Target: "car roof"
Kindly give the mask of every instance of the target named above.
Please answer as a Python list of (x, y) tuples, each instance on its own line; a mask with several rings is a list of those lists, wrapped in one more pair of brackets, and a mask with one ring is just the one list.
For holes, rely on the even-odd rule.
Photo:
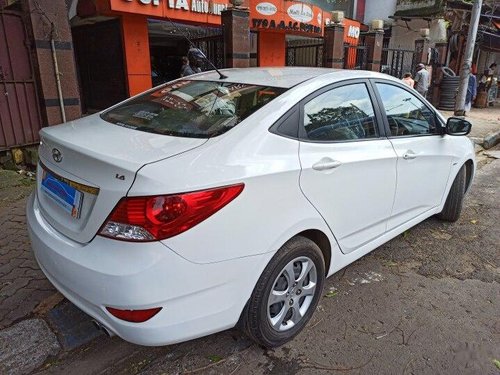
[(306, 81), (328, 75), (328, 79), (332, 82), (348, 79), (361, 78), (374, 78), (395, 79), (385, 74), (361, 70), (351, 70), (324, 68), (308, 67), (257, 67), (255, 68), (241, 68), (223, 69), (219, 70), (228, 78), (221, 79), (218, 73), (214, 71), (203, 72), (189, 77), (188, 79), (249, 84), (286, 88), (290, 88)]

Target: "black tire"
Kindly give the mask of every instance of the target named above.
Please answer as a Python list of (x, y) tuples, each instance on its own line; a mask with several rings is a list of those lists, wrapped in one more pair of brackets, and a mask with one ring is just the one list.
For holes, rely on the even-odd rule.
[(441, 69), (444, 75), (448, 77), (455, 77), (456, 75), (456, 74), (453, 70), (448, 67), (444, 66), (446, 67), (441, 67)]
[[(322, 253), (318, 246), (313, 241), (301, 236), (297, 236), (288, 241), (273, 257), (263, 272), (256, 285), (249, 301), (242, 315), (242, 327), (247, 335), (257, 343), (267, 348), (272, 348), (280, 346), (293, 339), (305, 326), (313, 314), (315, 310), (321, 295), (325, 278), (325, 265)], [(296, 259), (308, 259), (314, 264), (316, 275), (316, 285), (311, 298), (305, 296), (306, 292), (300, 292), (301, 284), (291, 289), (291, 296), (286, 298), (296, 298), (295, 302), (304, 306), (308, 298), (308, 306), (304, 314), (296, 324), (290, 324), (291, 328), (285, 326), (294, 319), (290, 317), (285, 323), (278, 323), (280, 327), (286, 327), (284, 331), (279, 331), (273, 327), (270, 320), (271, 308), (268, 304), (271, 292), (277, 288), (286, 266)], [(286, 302), (279, 302), (270, 306), (281, 311), (287, 311), (283, 314), (285, 319), (294, 308), (289, 306)], [(310, 284), (313, 277), (309, 274), (304, 281)], [(283, 290), (290, 294), (289, 284)], [(299, 260), (294, 265), (302, 265)], [(303, 268), (299, 268), (299, 275)], [(298, 297), (300, 293), (304, 294)]]
[(463, 199), (465, 192), (465, 183), (466, 175), (465, 166), (462, 166), (457, 175), (452, 185), (448, 195), (442, 212), (437, 215), (439, 219), (451, 222), (455, 222), (459, 219), (462, 208), (463, 203)]

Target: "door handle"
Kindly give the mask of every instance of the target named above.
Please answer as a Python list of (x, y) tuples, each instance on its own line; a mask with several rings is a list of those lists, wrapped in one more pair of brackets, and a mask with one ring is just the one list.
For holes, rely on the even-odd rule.
[(413, 151), (409, 150), (403, 154), (403, 159), (408, 160), (414, 159), (418, 156)]
[(332, 158), (322, 158), (321, 160), (311, 166), (314, 170), (321, 171), (333, 169), (338, 167), (342, 164), (340, 161), (331, 159)]

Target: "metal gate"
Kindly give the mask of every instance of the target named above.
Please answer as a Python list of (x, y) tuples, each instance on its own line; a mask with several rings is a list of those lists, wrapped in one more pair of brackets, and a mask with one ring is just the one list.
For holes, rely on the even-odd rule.
[(388, 74), (401, 79), (405, 73), (414, 73), (416, 66), (419, 62), (416, 59), (418, 51), (414, 50), (398, 48), (389, 48), (388, 45), (384, 45), (382, 50), (381, 63), (381, 72)]
[[(202, 51), (211, 62), (218, 68), (224, 68), (224, 45), (223, 36), (221, 33), (220, 35), (216, 35), (199, 38), (193, 40), (193, 44)], [(201, 67), (203, 71), (213, 70), (212, 66), (204, 60), (200, 60)]]
[(298, 66), (321, 67), (323, 66), (323, 38), (309, 38), (305, 39), (287, 40), (286, 53), (286, 66)]
[(31, 61), (26, 31), (20, 12), (0, 10), (0, 150), (4, 150), (12, 147), (33, 144), (39, 142), (38, 132), (42, 125), (39, 103), (33, 68)]
[(344, 45), (344, 69), (365, 70), (367, 69), (368, 55), (368, 51), (367, 46), (362, 43), (358, 45)]

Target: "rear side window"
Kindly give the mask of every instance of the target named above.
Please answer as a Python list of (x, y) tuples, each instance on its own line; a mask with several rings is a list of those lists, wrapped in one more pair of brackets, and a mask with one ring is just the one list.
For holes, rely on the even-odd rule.
[(222, 134), (235, 126), (251, 114), (284, 92), (287, 89), (247, 84), (205, 81), (185, 80), (172, 83), (128, 101), (100, 115), (104, 120), (117, 125), (142, 131), (181, 137), (210, 138)]
[(366, 86), (363, 82), (359, 84), (353, 84), (333, 89), (321, 94), (304, 105), (304, 127), (307, 133), (308, 139), (315, 141), (337, 141), (375, 138), (379, 137), (373, 106)]

